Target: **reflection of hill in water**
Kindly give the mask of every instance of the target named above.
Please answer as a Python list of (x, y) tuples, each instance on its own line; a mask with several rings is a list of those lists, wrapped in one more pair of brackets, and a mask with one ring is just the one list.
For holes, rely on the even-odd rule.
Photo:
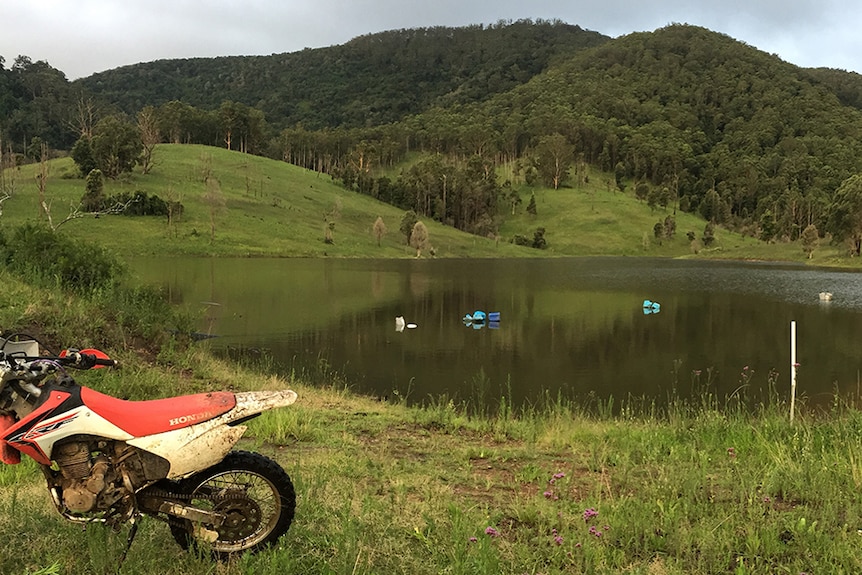
[[(661, 403), (675, 390), (684, 397), (691, 394), (695, 371), (712, 374), (710, 391), (722, 397), (740, 387), (744, 366), (754, 371), (748, 394), (758, 399), (772, 369), (778, 371), (778, 385), (789, 387), (789, 322), (797, 320), (801, 394), (820, 397), (838, 387), (854, 392), (862, 354), (856, 338), (859, 311), (841, 300), (841, 294), (854, 290), (861, 275), (769, 265), (618, 258), (589, 258), (568, 260), (395, 261), (245, 260), (236, 265), (189, 271), (187, 280), (174, 279), (196, 301), (221, 299), (216, 327), (227, 331), (210, 345), (266, 348), (287, 369), (312, 374), (322, 365), (339, 373), (359, 391), (380, 395), (410, 391), (413, 401), (444, 395), (466, 399), (480, 377), (498, 398), (501, 392), (523, 403), (546, 391), (566, 397), (648, 396)], [(499, 329), (464, 327), (462, 317), (476, 310), (501, 312)], [(662, 303), (659, 314), (644, 315), (641, 304), (645, 298)], [(816, 296), (826, 283), (837, 299), (823, 306)], [(394, 331), (396, 315), (419, 325), (415, 330)]]

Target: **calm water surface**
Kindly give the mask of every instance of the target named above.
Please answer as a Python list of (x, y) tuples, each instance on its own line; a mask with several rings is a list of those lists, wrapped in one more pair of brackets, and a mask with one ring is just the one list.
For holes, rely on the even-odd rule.
[[(639, 396), (662, 403), (673, 393), (687, 398), (707, 390), (722, 397), (739, 389), (758, 400), (772, 378), (780, 394), (790, 394), (790, 322), (797, 322), (798, 391), (812, 404), (829, 402), (834, 392), (856, 395), (862, 364), (862, 274), (779, 264), (734, 263), (632, 258), (577, 258), (556, 260), (418, 260), (182, 259), (139, 260), (132, 265), (142, 281), (165, 286), (174, 301), (202, 311), (201, 332), (217, 336), (206, 341), (218, 351), (263, 350), (274, 358), (277, 369), (314, 378), (335, 371), (357, 391), (380, 396), (405, 393), (415, 403), (446, 395), (457, 400), (497, 401), (502, 393), (520, 405), (546, 393), (574, 399)], [(477, 310), (500, 313), (499, 323), (465, 326), (464, 316)], [(644, 313), (644, 299), (660, 303), (659, 313)], [(396, 331), (396, 316), (417, 327)], [(832, 302), (821, 303), (817, 295), (823, 290), (834, 293)]]

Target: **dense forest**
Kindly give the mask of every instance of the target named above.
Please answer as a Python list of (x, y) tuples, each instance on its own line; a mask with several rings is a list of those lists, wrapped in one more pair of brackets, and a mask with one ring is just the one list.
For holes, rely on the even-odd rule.
[(271, 125), (282, 128), (300, 124), (311, 130), (339, 127), (348, 128), (388, 124), (436, 105), (482, 101), (520, 85), (547, 69), (550, 64), (579, 50), (601, 44), (609, 38), (562, 22), (520, 22), (457, 28), (436, 27), (393, 31), (358, 37), (343, 45), (276, 55), (156, 61), (107, 71), (79, 80), (81, 86), (131, 114), (148, 105), (158, 106), (176, 100), (201, 109), (216, 109), (225, 101), (232, 101), (262, 111)]
[(521, 187), (539, 184), (561, 190), (607, 173), (607, 190), (628, 190), (644, 201), (698, 213), (707, 220), (766, 240), (795, 239), (808, 227), (854, 241), (857, 252), (862, 238), (862, 174), (862, 75), (838, 70), (799, 68), (727, 36), (697, 27), (680, 24), (614, 39), (557, 21), (518, 21), (486, 26), (400, 30), (359, 37), (344, 45), (269, 56), (158, 61), (110, 70), (72, 83), (46, 63), (19, 56), (9, 70), (0, 65), (0, 136), (6, 164), (54, 150), (70, 150), (84, 173), (97, 166), (111, 178), (139, 163), (147, 170), (149, 152), (157, 142), (200, 143), (274, 157), (331, 175), (353, 189), (474, 234), (493, 234), (508, 210), (517, 207)]

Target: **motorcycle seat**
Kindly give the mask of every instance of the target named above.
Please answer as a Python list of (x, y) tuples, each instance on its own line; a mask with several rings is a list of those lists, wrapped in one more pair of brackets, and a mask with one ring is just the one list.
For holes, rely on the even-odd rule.
[(97, 414), (124, 431), (136, 437), (140, 437), (170, 431), (203, 422), (228, 412), (236, 405), (236, 398), (232, 392), (217, 392), (188, 395), (162, 399), (139, 401), (122, 400), (85, 387), (81, 387), (81, 398), (84, 404)]

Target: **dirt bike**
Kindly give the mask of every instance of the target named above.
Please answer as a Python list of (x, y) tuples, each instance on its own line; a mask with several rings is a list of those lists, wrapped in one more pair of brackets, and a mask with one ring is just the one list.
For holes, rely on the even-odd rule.
[(231, 451), (246, 429), (245, 422), (270, 409), (291, 405), (298, 397), (294, 391), (217, 392), (143, 401), (121, 400), (77, 384), (66, 369), (90, 369), (117, 365), (105, 354), (95, 349), (66, 350), (55, 356), (41, 355), (36, 341), (17, 343), (0, 337), (0, 460), (7, 464), (18, 464), (23, 453), (36, 461), (44, 474), (54, 505), (65, 518), (78, 523), (101, 523), (117, 528), (127, 523), (131, 525), (123, 559), (133, 541), (141, 515), (152, 516), (167, 523), (173, 536), (183, 549), (200, 542), (220, 558), (269, 546), (289, 529), (295, 510), (295, 491), (289, 475), (274, 461), (253, 451)]

